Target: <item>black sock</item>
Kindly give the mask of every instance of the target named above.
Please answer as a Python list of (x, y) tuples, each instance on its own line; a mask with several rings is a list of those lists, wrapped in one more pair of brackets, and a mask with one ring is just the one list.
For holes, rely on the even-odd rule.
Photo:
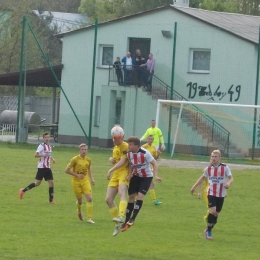
[(24, 187), (23, 192), (25, 192), (35, 187), (35, 183), (33, 183), (29, 184), (25, 189)]
[(126, 224), (129, 220), (132, 214), (134, 207), (134, 203), (129, 203), (129, 201), (126, 209), (126, 217), (125, 222)]
[(137, 200), (135, 205), (134, 208), (132, 219), (135, 220), (135, 219), (139, 212), (142, 206), (143, 202), (142, 200)]
[(54, 191), (54, 187), (49, 187), (49, 202), (52, 202), (53, 201)]
[(209, 213), (208, 217), (208, 221), (207, 228), (210, 232), (212, 228), (213, 228), (217, 221), (217, 217), (210, 213)]

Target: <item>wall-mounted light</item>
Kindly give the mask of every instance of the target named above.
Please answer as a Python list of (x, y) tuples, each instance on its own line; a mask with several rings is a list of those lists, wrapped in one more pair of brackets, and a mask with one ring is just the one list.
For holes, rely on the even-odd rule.
[(171, 38), (172, 35), (170, 31), (164, 30), (161, 31), (163, 36), (167, 38)]

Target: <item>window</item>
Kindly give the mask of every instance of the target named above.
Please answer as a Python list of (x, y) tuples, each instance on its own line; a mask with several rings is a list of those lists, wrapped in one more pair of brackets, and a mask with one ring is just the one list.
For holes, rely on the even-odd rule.
[(100, 96), (96, 96), (95, 111), (94, 122), (94, 126), (98, 126), (100, 125), (100, 121), (101, 107), (101, 98)]
[(115, 112), (115, 124), (116, 124), (120, 125), (121, 113), (122, 104), (122, 100), (121, 99), (117, 99), (116, 101)]
[(114, 47), (111, 45), (100, 45), (99, 48), (99, 67), (108, 68), (109, 66), (109, 65), (113, 64), (113, 51)]
[(190, 49), (190, 57), (189, 72), (202, 73), (209, 73), (210, 71), (210, 61), (211, 51), (207, 49)]

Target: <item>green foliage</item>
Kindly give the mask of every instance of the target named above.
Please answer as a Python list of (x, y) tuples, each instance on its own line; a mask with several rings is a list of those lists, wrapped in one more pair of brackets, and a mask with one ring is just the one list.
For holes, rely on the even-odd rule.
[[(55, 198), (58, 205), (48, 205), (48, 184), (43, 181), (41, 185), (25, 193), (23, 200), (19, 200), (18, 195), (19, 189), (34, 181), (37, 160), (33, 156), (37, 145), (18, 145), (7, 143), (0, 143), (1, 155), (1, 212), (0, 231), (1, 259), (20, 260), (26, 259), (51, 260), (95, 260), (112, 260), (117, 259), (130, 260), (134, 259), (151, 260), (164, 260), (175, 259), (182, 260), (222, 259), (231, 260), (258, 259), (259, 255), (258, 244), (259, 225), (254, 224), (260, 213), (259, 207), (254, 207), (259, 201), (259, 184), (260, 179), (259, 170), (253, 170), (233, 171), (234, 181), (229, 191), (217, 224), (213, 231), (213, 241), (208, 241), (204, 239), (202, 232), (204, 228), (203, 217), (206, 212), (205, 202), (189, 194), (189, 190), (201, 173), (201, 169), (182, 169), (166, 167), (159, 168), (160, 175), (163, 179), (162, 184), (156, 184), (157, 197), (164, 203), (157, 207), (153, 205), (149, 193), (145, 199), (144, 204), (133, 227), (124, 233), (119, 233), (116, 237), (112, 237), (113, 225), (108, 208), (104, 200), (107, 186), (106, 173), (111, 166), (108, 161), (112, 151), (90, 149), (89, 154), (92, 160), (92, 169), (96, 184), (93, 188), (93, 198), (94, 204), (93, 217), (97, 224), (91, 225), (85, 221), (81, 222), (77, 219), (75, 199), (71, 186), (70, 176), (64, 173), (65, 168), (72, 156), (76, 155), (79, 150), (75, 147), (53, 147), (53, 155), (57, 162), (52, 167), (55, 180)], [(85, 217), (85, 198), (82, 210)]]

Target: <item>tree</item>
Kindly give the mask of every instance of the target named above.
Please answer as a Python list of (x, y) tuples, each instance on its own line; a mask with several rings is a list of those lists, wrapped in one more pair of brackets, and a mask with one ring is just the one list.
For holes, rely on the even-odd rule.
[(110, 20), (118, 18), (123, 16), (137, 13), (153, 9), (157, 7), (168, 5), (173, 3), (172, 0), (82, 0), (79, 8), (79, 12), (88, 16), (88, 17), (93, 23), (96, 18), (101, 22)]

